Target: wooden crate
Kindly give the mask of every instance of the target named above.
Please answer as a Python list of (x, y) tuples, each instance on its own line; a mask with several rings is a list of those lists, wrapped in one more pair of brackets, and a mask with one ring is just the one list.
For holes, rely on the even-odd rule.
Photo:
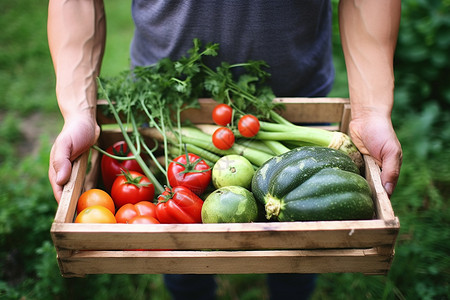
[[(390, 268), (394, 253), (394, 248), (400, 224), (392, 209), (390, 201), (381, 184), (379, 168), (371, 157), (365, 156), (365, 176), (371, 186), (377, 215), (373, 220), (301, 222), (275, 222), (219, 224), (159, 224), (155, 225), (107, 224), (83, 224), (73, 223), (76, 212), (77, 199), (84, 190), (94, 187), (98, 173), (100, 156), (95, 152), (89, 157), (87, 152), (74, 162), (71, 178), (65, 187), (51, 230), (61, 274), (67, 277), (104, 273), (119, 274), (181, 273), (216, 274), (261, 273), (304, 273), (359, 272), (366, 274), (386, 274)], [(350, 107), (347, 99), (329, 98), (278, 98), (287, 108), (281, 115), (294, 122), (332, 122), (330, 129), (339, 129), (346, 133), (350, 117)], [(210, 123), (209, 117), (215, 102), (208, 99), (201, 99), (202, 109), (189, 111), (190, 120)], [(103, 131), (101, 139), (102, 143), (118, 137), (112, 132)], [(172, 249), (160, 250), (135, 251), (126, 249)], [(108, 122), (100, 115), (99, 122)]]

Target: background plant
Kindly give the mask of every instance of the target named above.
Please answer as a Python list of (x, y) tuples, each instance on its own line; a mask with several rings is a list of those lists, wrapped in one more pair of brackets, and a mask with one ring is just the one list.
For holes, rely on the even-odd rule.
[[(0, 43), (0, 177), (0, 299), (169, 299), (160, 275), (89, 275), (83, 278), (61, 278), (49, 232), (56, 206), (47, 177), (48, 155), (52, 141), (62, 124), (54, 94), (54, 76), (47, 45), (46, 30), (47, 1), (42, 0), (0, 1), (2, 9)], [(448, 299), (450, 276), (450, 221), (449, 206), (450, 184), (450, 128), (449, 52), (450, 44), (450, 0), (403, 0), (402, 5), (402, 22), (395, 59), (396, 81), (397, 85), (393, 121), (404, 150), (404, 161), (398, 186), (391, 200), (396, 214), (400, 217), (401, 228), (396, 247), (396, 252), (391, 270), (387, 276), (367, 276), (360, 274), (321, 274), (314, 299)], [(102, 74), (114, 75), (128, 67), (128, 47), (132, 30), (129, 1), (105, 1), (108, 19), (108, 38)], [(244, 275), (222, 275), (218, 277), (220, 299), (268, 299), (263, 275), (248, 274)], [(333, 39), (337, 72), (336, 84), (331, 96), (348, 97), (344, 67), (337, 28), (335, 23)], [(335, 8), (338, 0), (332, 0)]]

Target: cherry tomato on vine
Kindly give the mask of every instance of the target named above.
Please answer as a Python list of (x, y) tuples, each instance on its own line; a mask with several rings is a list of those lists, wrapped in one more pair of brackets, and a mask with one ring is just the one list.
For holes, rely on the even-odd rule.
[(118, 176), (114, 182), (111, 191), (111, 196), (115, 204), (117, 209), (128, 203), (135, 204), (141, 201), (152, 201), (154, 197), (155, 191), (154, 185), (150, 181), (146, 176), (141, 173), (134, 171), (122, 171), (122, 175)]
[(176, 186), (171, 189), (167, 187), (163, 193), (158, 196), (158, 202), (156, 206), (156, 210), (157, 218), (160, 223), (168, 224), (179, 223), (201, 223), (201, 212), (203, 204), (203, 200), (190, 190), (183, 186)]
[(105, 207), (110, 210), (114, 215), (115, 211), (115, 206), (114, 202), (109, 194), (102, 190), (98, 189), (90, 189), (81, 194), (78, 200), (77, 205), (77, 213), (79, 213), (86, 208), (92, 206), (96, 205), (100, 205)]
[(230, 149), (233, 145), (235, 141), (235, 137), (233, 132), (229, 128), (225, 127), (220, 127), (213, 133), (212, 140), (212, 141), (215, 147), (219, 149), (224, 150)]
[[(117, 160), (113, 158), (103, 154), (101, 162), (101, 169), (102, 177), (105, 188), (107, 192), (110, 192), (113, 183), (117, 176), (121, 174), (121, 170), (137, 171), (138, 172), (143, 173), (143, 172), (137, 161), (133, 159), (129, 160)], [(113, 155), (121, 157), (129, 157), (133, 155), (128, 148), (128, 146), (125, 141), (119, 141), (114, 144), (106, 149), (106, 152)]]
[(156, 206), (153, 202), (147, 201), (141, 201), (135, 204), (128, 203), (124, 205), (118, 209), (115, 215), (117, 223), (129, 223), (130, 220), (138, 216), (142, 216), (156, 218)]
[(217, 105), (216, 105), (214, 109), (213, 108), (212, 117), (214, 122), (218, 125), (225, 126), (231, 123), (232, 117), (232, 109), (229, 105), (222, 103)]
[(196, 194), (201, 195), (211, 182), (211, 168), (200, 156), (186, 152), (186, 153), (177, 157), (168, 165), (167, 176), (169, 184), (171, 187), (182, 185), (188, 188)]
[(238, 122), (238, 129), (241, 135), (245, 137), (252, 137), (256, 135), (259, 132), (260, 128), (260, 123), (258, 119), (254, 116), (249, 114), (241, 117)]

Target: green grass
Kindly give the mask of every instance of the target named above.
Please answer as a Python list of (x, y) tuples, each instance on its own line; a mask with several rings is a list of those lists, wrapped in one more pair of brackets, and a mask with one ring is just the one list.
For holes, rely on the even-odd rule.
[(0, 45), (0, 90), (2, 94), (0, 98), (0, 110), (14, 110), (23, 113), (28, 113), (36, 110), (55, 111), (53, 102), (54, 78), (52, 72), (52, 65), (49, 57), (46, 36), (46, 10), (42, 8), (46, 6), (47, 1), (8, 1), (2, 0), (2, 15), (0, 19), (1, 37), (2, 41)]
[[(65, 279), (60, 276), (49, 231), (56, 207), (47, 177), (48, 156), (52, 142), (62, 123), (54, 93), (54, 75), (47, 45), (46, 28), (47, 0), (12, 1), (0, 0), (2, 8), (0, 43), (0, 150), (0, 299), (170, 299), (159, 275), (89, 275), (84, 278)], [(392, 204), (402, 226), (396, 245), (396, 254), (388, 276), (371, 276), (359, 274), (320, 274), (315, 299), (449, 299), (450, 265), (450, 217), (449, 210), (450, 180), (449, 149), (450, 145), (449, 113), (439, 105), (441, 99), (423, 100), (427, 104), (423, 110), (414, 110), (408, 103), (415, 94), (408, 94), (401, 85), (394, 111), (394, 123), (404, 150), (404, 163), (397, 189), (392, 198)], [(105, 1), (109, 33), (102, 71), (102, 75), (114, 75), (128, 67), (128, 51), (132, 28), (129, 1)], [(222, 275), (218, 277), (220, 299), (268, 299), (263, 275)], [(337, 80), (331, 96), (348, 97), (343, 59), (336, 47)], [(19, 150), (26, 146), (24, 130), (27, 126), (41, 128), (35, 148), (28, 151), (26, 156), (18, 156)], [(39, 123), (28, 124), (26, 118), (37, 113), (42, 114)], [(413, 1), (405, 1), (410, 5), (419, 5)], [(422, 74), (422, 69), (416, 69), (417, 74)], [(420, 30), (424, 31), (428, 27), (422, 26)]]

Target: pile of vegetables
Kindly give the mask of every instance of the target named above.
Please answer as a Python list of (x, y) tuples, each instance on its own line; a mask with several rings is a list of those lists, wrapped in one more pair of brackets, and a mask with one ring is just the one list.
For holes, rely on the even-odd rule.
[[(330, 149), (348, 158), (347, 164), (353, 164), (357, 170), (362, 164), (361, 155), (348, 136), (342, 133), (292, 124), (279, 114), (282, 107), (273, 102), (274, 96), (267, 84), (270, 74), (262, 69), (268, 67), (263, 61), (252, 61), (232, 65), (225, 62), (213, 69), (204, 63), (204, 57), (217, 56), (218, 44), (207, 44), (204, 48), (198, 40), (194, 40), (193, 48), (188, 51), (188, 55), (177, 60), (163, 59), (154, 65), (136, 68), (109, 79), (99, 79), (100, 96), (108, 101), (106, 114), (111, 114), (115, 119), (124, 139), (120, 145), (115, 145), (106, 150), (96, 148), (103, 153), (103, 160), (113, 160), (124, 166), (120, 169), (124, 176), (131, 171), (139, 172), (141, 178), (146, 178), (153, 187), (156, 198), (156, 209), (170, 211), (170, 200), (179, 199), (179, 210), (183, 210), (183, 197), (191, 199), (190, 206), (196, 207), (194, 197), (205, 203), (204, 207), (213, 207), (224, 211), (224, 202), (228, 203), (226, 208), (233, 208), (235, 216), (239, 210), (239, 203), (230, 199), (243, 198), (250, 200), (245, 206), (247, 210), (252, 206), (252, 217), (248, 219), (212, 217), (212, 209), (208, 209), (208, 222), (239, 221), (256, 221), (261, 213), (259, 206), (267, 202), (264, 197), (253, 197), (252, 191), (259, 188), (255, 181), (259, 170), (268, 162), (298, 149), (313, 147), (308, 149)], [(217, 104), (212, 114), (215, 125), (194, 125), (181, 119), (181, 113), (187, 109), (200, 107), (198, 99), (206, 97), (216, 100)], [(117, 169), (104, 167), (110, 162), (102, 166), (104, 185), (107, 191), (116, 183), (111, 183), (111, 174), (118, 174)], [(199, 218), (183, 219), (167, 216), (161, 217), (166, 223), (181, 222), (202, 222)], [(231, 157), (235, 161), (234, 168), (227, 168)], [(194, 196), (186, 196), (186, 189)], [(214, 201), (218, 205), (205, 204)]]

